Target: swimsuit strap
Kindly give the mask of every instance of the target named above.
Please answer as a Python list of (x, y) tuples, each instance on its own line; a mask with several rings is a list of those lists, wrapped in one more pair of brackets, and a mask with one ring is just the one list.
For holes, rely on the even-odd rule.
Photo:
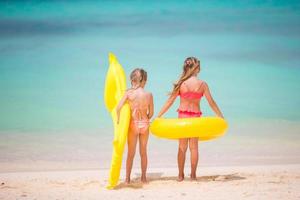
[(181, 93), (180, 94), (180, 91), (178, 95), (184, 98), (201, 98), (203, 95), (203, 93), (197, 92), (195, 92), (201, 88), (204, 82), (205, 81), (202, 81), (199, 87), (198, 87), (196, 91), (195, 90), (193, 91), (194, 90), (190, 90), (190, 89), (186, 83), (184, 83), (188, 91), (183, 93)]
[(202, 86), (204, 82), (203, 80), (198, 88), (199, 91), (201, 87)]
[(140, 107), (139, 109), (138, 106), (134, 106), (132, 112), (132, 117), (133, 115), (134, 119), (139, 120), (141, 120), (143, 115), (142, 114)]
[(141, 113), (140, 109), (139, 109), (135, 107), (133, 110), (132, 116), (133, 115), (135, 118), (137, 114), (138, 115), (137, 119), (140, 119), (141, 117)]

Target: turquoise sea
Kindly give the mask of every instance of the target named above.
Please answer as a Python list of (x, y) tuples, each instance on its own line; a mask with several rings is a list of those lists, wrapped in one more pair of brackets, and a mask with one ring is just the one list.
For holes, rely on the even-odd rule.
[[(181, 73), (183, 60), (189, 56), (199, 57), (201, 64), (200, 78), (207, 82), (216, 101), (226, 117), (230, 127), (226, 136), (221, 139), (202, 144), (200, 148), (202, 155), (201, 165), (269, 164), (288, 163), (300, 163), (300, 5), (299, 1), (139, 1), (78, 1), (0, 1), (0, 167), (0, 171), (56, 169), (105, 168), (109, 166), (112, 135), (112, 122), (109, 114), (105, 109), (103, 99), (104, 80), (108, 66), (108, 52), (114, 52), (128, 75), (134, 67), (143, 67), (148, 73), (148, 81), (146, 89), (153, 93), (156, 114), (167, 99), (167, 94)], [(149, 144), (150, 167), (165, 165), (176, 166), (177, 143), (173, 141), (161, 140), (151, 136)], [(204, 115), (214, 115), (204, 99), (201, 104)], [(165, 117), (176, 117), (177, 100), (175, 104)], [(158, 155), (166, 162), (155, 162)]]

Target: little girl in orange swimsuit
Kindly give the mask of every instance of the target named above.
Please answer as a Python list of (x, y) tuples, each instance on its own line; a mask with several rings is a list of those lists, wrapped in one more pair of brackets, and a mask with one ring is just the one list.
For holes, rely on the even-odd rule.
[[(197, 75), (200, 71), (200, 61), (194, 57), (190, 57), (185, 60), (183, 68), (183, 72), (179, 80), (174, 85), (173, 91), (171, 93), (169, 98), (159, 113), (157, 117), (161, 117), (170, 107), (174, 102), (177, 96), (180, 96), (180, 104), (178, 110), (178, 117), (180, 118), (201, 117), (202, 113), (200, 109), (200, 99), (205, 96), (209, 104), (214, 111), (218, 116), (224, 118), (220, 110), (215, 102), (212, 97), (207, 83), (197, 78)], [(183, 139), (179, 139), (178, 158), (178, 168), (179, 170), (178, 181), (182, 181), (184, 178), (184, 166), (187, 148), (189, 143), (189, 147), (191, 154), (191, 179), (194, 180), (196, 179), (196, 172), (198, 161), (198, 138), (185, 138)]]
[(141, 158), (141, 167), (142, 171), (141, 180), (142, 182), (146, 182), (147, 156), (147, 143), (149, 135), (149, 121), (153, 114), (153, 108), (154, 110), (153, 101), (153, 97), (151, 93), (144, 90), (145, 85), (147, 80), (147, 72), (142, 69), (138, 68), (133, 70), (130, 76), (131, 82), (131, 88), (127, 90), (124, 96), (119, 103), (117, 109), (118, 123), (119, 119), (120, 111), (125, 102), (129, 103), (131, 110), (131, 118), (129, 130), (128, 135), (128, 149), (126, 165), (126, 178), (125, 182), (130, 184), (130, 177), (134, 156), (135, 154), (137, 141), (139, 140), (139, 150)]

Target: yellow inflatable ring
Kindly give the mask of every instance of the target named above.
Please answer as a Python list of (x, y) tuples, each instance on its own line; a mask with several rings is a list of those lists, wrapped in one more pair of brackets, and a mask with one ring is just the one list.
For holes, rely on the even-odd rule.
[(200, 117), (198, 118), (176, 118), (172, 119), (158, 118), (153, 121), (150, 127), (150, 130), (152, 134), (158, 137), (168, 139), (174, 139), (187, 138), (198, 137), (202, 141), (209, 140), (223, 136), (226, 131), (228, 126), (226, 121), (224, 119), (217, 117)]

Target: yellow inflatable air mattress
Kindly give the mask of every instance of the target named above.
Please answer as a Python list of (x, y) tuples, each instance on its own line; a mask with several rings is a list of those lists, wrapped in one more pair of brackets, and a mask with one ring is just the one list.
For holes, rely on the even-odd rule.
[(119, 63), (115, 55), (111, 53), (109, 55), (109, 68), (106, 77), (104, 95), (105, 106), (110, 113), (113, 121), (114, 129), (113, 151), (112, 155), (111, 164), (107, 189), (113, 189), (118, 183), (122, 161), (123, 153), (124, 149), (127, 139), (128, 130), (130, 121), (130, 109), (128, 104), (125, 104), (122, 108), (120, 113), (120, 117), (119, 124), (117, 124), (116, 108), (119, 102), (123, 96), (126, 90), (126, 77), (124, 71), (122, 67)]

